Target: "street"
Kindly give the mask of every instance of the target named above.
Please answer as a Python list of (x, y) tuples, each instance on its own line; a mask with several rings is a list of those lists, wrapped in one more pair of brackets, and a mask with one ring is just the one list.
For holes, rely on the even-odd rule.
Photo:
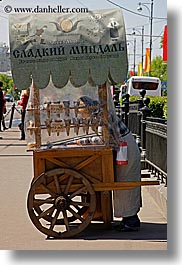
[[(156, 204), (151, 196), (148, 192), (146, 187), (142, 187), (143, 201), (143, 206), (140, 212), (141, 224), (141, 230), (138, 232), (119, 232), (114, 229), (108, 230), (104, 229), (102, 223), (96, 222), (90, 224), (83, 232), (72, 239), (56, 240), (46, 240), (45, 235), (41, 233), (34, 227), (29, 218), (26, 205), (28, 191), (33, 175), (33, 168), (32, 153), (26, 151), (26, 141), (19, 141), (20, 136), (20, 132), (17, 127), (13, 127), (1, 133), (0, 148), (1, 181), (0, 192), (0, 213), (1, 211), (0, 228), (1, 239), (0, 242), (0, 249), (23, 250), (167, 250), (167, 222), (160, 209)], [(120, 222), (116, 218), (115, 223)]]

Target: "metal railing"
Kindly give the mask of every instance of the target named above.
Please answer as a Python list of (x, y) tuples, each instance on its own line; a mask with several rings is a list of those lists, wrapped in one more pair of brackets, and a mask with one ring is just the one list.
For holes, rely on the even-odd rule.
[(152, 174), (154, 174), (160, 182), (161, 184), (165, 184), (167, 187), (167, 121), (163, 119), (158, 118), (150, 117), (151, 110), (148, 106), (150, 101), (145, 98), (141, 98), (136, 102), (132, 103), (128, 101), (124, 102), (123, 106), (115, 106), (116, 113), (120, 118), (128, 127), (132, 133), (135, 137), (141, 151), (141, 156), (144, 163), (144, 167), (150, 170)]
[(165, 184), (167, 187), (167, 127), (166, 120), (154, 118), (150, 118), (148, 117), (145, 122), (146, 124), (145, 134), (146, 140), (146, 155), (145, 160), (147, 164), (149, 169), (155, 174), (160, 182)]
[(15, 110), (18, 114), (20, 119), (21, 115), (21, 110), (18, 109), (15, 103), (14, 103), (8, 108), (7, 109), (7, 110), (5, 114), (4, 115), (4, 120), (8, 122), (9, 123), (8, 128), (11, 128), (12, 127), (12, 123), (14, 118)]

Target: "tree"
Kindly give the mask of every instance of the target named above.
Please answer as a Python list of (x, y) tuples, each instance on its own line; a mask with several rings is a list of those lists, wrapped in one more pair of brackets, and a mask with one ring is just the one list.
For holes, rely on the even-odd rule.
[(9, 77), (5, 74), (0, 74), (0, 81), (4, 82), (3, 83), (3, 90), (4, 90), (6, 94), (12, 94), (16, 100), (17, 98), (18, 100), (20, 93), (21, 92), (17, 89), (14, 89), (14, 84), (13, 79)]
[(162, 80), (160, 81), (167, 81), (167, 63), (166, 63), (163, 61), (161, 56), (157, 56), (156, 58), (152, 60), (151, 67), (151, 76), (158, 77)]
[(9, 77), (5, 74), (0, 74), (0, 79), (3, 83), (3, 90), (7, 91), (6, 92), (10, 89), (13, 88), (14, 83), (13, 82), (12, 78)]

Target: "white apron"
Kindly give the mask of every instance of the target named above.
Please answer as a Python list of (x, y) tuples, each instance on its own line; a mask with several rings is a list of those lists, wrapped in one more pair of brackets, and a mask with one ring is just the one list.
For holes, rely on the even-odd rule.
[[(131, 132), (125, 136), (121, 138), (128, 143), (128, 165), (115, 165), (115, 172), (116, 176), (115, 177), (116, 181), (141, 181), (141, 171), (140, 152), (135, 140)], [(140, 210), (141, 204), (141, 187), (137, 187), (131, 190), (118, 190), (113, 192), (114, 198), (114, 216), (117, 217), (125, 217), (135, 215)]]

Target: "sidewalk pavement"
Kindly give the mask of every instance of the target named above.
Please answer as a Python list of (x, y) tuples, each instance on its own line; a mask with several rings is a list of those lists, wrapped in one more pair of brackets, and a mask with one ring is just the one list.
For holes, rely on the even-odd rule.
[[(35, 228), (31, 232), (32, 226), (27, 220), (26, 222), (27, 216), (24, 216), (25, 209), (21, 212), (15, 212), (14, 218), (18, 220), (17, 214), (21, 215), (21, 219), (22, 224), (27, 226), (24, 230), (24, 234), (19, 241), (19, 233), (18, 229), (22, 229), (21, 224), (17, 228), (17, 232), (15, 228), (11, 231), (11, 218), (5, 218), (9, 213), (15, 211), (12, 204), (13, 200), (17, 200), (16, 205), (18, 204), (22, 205), (22, 201), (17, 201), (21, 198), (13, 198), (14, 191), (5, 191), (5, 187), (7, 184), (7, 189), (12, 189), (8, 185), (7, 178), (12, 182), (12, 186), (18, 181), (16, 189), (22, 197), (21, 200), (26, 200), (24, 193), (28, 190), (33, 172), (32, 152), (26, 152), (27, 145), (25, 141), (18, 140), (20, 139), (20, 130), (16, 127), (14, 127), (0, 133), (0, 164), (2, 177), (2, 184), (0, 188), (0, 210), (5, 211), (4, 218), (1, 219), (0, 223), (0, 227), (9, 226), (8, 233), (4, 228), (1, 232), (0, 249), (54, 249), (52, 250), (60, 249), (60, 244), (62, 244), (61, 249), (66, 250), (70, 249), (69, 241), (61, 240), (59, 246), (55, 243), (45, 240), (42, 241), (42, 237)], [(148, 186), (142, 187), (142, 194), (143, 206), (139, 214), (141, 221), (141, 228), (140, 232), (120, 233), (113, 231), (103, 231), (100, 224), (92, 224), (80, 234), (76, 237), (80, 244), (74, 245), (76, 240), (72, 241), (71, 250), (139, 250), (167, 250), (167, 188), (161, 185), (157, 186)], [(10, 196), (7, 195), (8, 201), (6, 203), (7, 205), (2, 204), (2, 200), (7, 192), (10, 192)], [(14, 176), (10, 176), (11, 172), (13, 172), (15, 166), (20, 169)], [(95, 245), (91, 244), (96, 238)], [(116, 217), (114, 221), (118, 222), (119, 221)], [(6, 224), (2, 225), (4, 221)], [(156, 180), (154, 177), (152, 180)]]

